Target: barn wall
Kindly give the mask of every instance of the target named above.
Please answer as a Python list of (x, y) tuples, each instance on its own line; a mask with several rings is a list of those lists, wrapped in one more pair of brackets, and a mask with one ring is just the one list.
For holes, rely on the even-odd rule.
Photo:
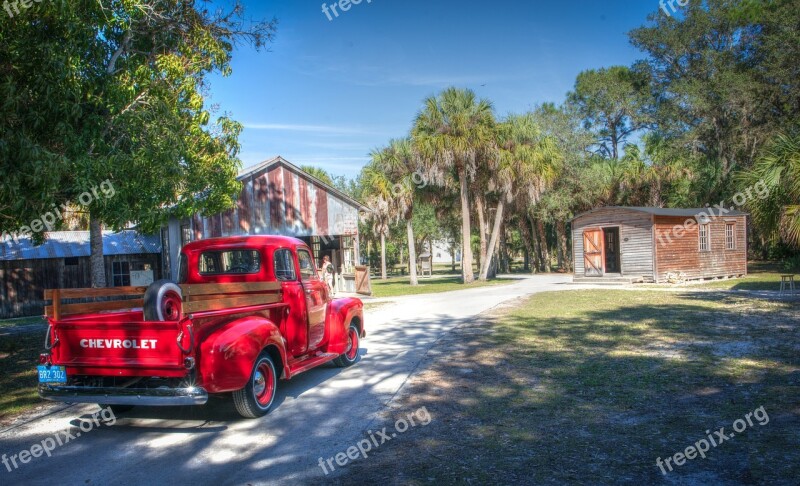
[(600, 210), (580, 216), (573, 221), (573, 230), (572, 234), (575, 275), (579, 277), (584, 277), (583, 232), (585, 228), (611, 227), (620, 226), (621, 267), (621, 275), (627, 277), (641, 277), (646, 281), (652, 281), (654, 277), (653, 272), (652, 225), (651, 215), (642, 212), (629, 210), (622, 208), (610, 208), (606, 210)]
[(208, 217), (195, 216), (191, 221), (195, 239), (223, 236), (273, 234), (299, 237), (350, 234), (357, 234), (357, 224), (345, 224), (341, 222), (357, 222), (358, 209), (348, 202), (327, 191), (301, 174), (281, 164), (275, 164), (261, 172), (253, 174), (242, 180), (243, 188), (234, 208), (222, 214)]
[[(42, 315), (44, 306), (43, 293), (45, 289), (68, 288), (91, 288), (91, 279), (89, 257), (79, 257), (76, 265), (65, 265), (64, 258), (28, 260), (8, 260), (0, 261), (0, 319)], [(142, 254), (140, 255), (122, 255), (105, 257), (106, 277), (110, 287), (112, 280), (112, 262), (124, 261), (150, 264), (154, 271), (154, 279), (161, 278), (160, 254)]]
[[(710, 221), (711, 239), (711, 250), (703, 253), (699, 249), (699, 227), (693, 224), (683, 237), (678, 237), (672, 228), (677, 225), (683, 226), (686, 218), (678, 217), (656, 217), (655, 223), (657, 271), (660, 279), (664, 281), (668, 272), (684, 272), (689, 279), (695, 279), (745, 275), (747, 271), (747, 243), (746, 216), (716, 218)], [(725, 226), (727, 222), (735, 222), (736, 250), (726, 250)]]

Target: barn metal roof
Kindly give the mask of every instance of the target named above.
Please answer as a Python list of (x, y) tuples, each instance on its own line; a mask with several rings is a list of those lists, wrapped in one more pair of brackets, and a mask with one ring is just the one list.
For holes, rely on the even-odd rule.
[(607, 206), (593, 209), (575, 216), (573, 221), (583, 216), (605, 210), (627, 210), (651, 214), (656, 216), (675, 217), (684, 217), (689, 218), (694, 217), (701, 213), (714, 217), (727, 216), (746, 216), (748, 213), (743, 212), (736, 210), (725, 208), (725, 212), (716, 207), (694, 208), (670, 208), (648, 207)]
[(315, 184), (323, 188), (340, 199), (357, 208), (362, 210), (371, 211), (368, 207), (362, 203), (336, 188), (301, 169), (285, 159), (281, 156), (277, 156), (245, 169), (240, 172), (237, 178), (240, 181), (266, 170), (275, 165), (280, 164), (310, 180)]
[[(46, 232), (46, 241), (41, 245), (35, 247), (30, 237), (17, 239), (7, 238), (0, 242), (0, 260), (23, 260), (80, 257), (90, 256), (89, 231)], [(159, 235), (143, 235), (135, 231), (126, 230), (121, 232), (103, 231), (103, 251), (105, 256), (120, 255), (145, 254), (156, 254), (161, 252), (161, 244)]]

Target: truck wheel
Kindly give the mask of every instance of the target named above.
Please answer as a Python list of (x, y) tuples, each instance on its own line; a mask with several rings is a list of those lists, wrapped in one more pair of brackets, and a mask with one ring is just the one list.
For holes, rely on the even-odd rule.
[(242, 389), (233, 392), (234, 403), (237, 411), (240, 415), (246, 418), (258, 418), (268, 413), (274, 399), (278, 380), (273, 361), (271, 357), (266, 352), (262, 352), (255, 363), (249, 380), (246, 386)]
[(170, 280), (158, 280), (150, 285), (147, 289), (144, 298), (143, 308), (145, 321), (179, 321), (182, 316), (182, 293), (180, 287)]
[(333, 361), (336, 366), (341, 367), (348, 367), (353, 365), (357, 361), (358, 357), (360, 338), (358, 326), (351, 325), (348, 331), (348, 346), (344, 354), (341, 355)]

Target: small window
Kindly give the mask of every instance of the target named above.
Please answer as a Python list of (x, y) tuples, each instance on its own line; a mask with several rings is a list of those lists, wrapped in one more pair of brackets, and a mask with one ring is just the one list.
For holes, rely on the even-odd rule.
[(64, 259), (64, 265), (67, 266), (78, 266), (79, 264), (79, 258), (75, 257), (69, 257)]
[(112, 276), (113, 286), (117, 287), (124, 286), (130, 286), (130, 266), (129, 262), (112, 262)]
[(189, 224), (185, 224), (181, 226), (181, 246), (183, 247), (188, 243), (192, 241), (192, 232)]
[(728, 223), (725, 230), (726, 242), (726, 248), (729, 250), (736, 250), (735, 227), (735, 223)]
[(297, 251), (300, 268), (300, 273), (303, 280), (308, 280), (316, 276), (316, 272), (314, 266), (313, 260), (309, 252), (305, 249), (301, 249)]
[(284, 281), (295, 281), (297, 278), (293, 256), (290, 250), (283, 249), (281, 250), (276, 250), (273, 257), (275, 274), (277, 280)]
[(199, 272), (202, 275), (226, 275), (249, 274), (259, 273), (261, 266), (261, 259), (259, 251), (255, 250), (233, 250), (229, 251), (221, 251), (205, 252), (200, 255)]
[(711, 244), (710, 243), (710, 224), (701, 224), (699, 227), (699, 247), (700, 251), (710, 251)]

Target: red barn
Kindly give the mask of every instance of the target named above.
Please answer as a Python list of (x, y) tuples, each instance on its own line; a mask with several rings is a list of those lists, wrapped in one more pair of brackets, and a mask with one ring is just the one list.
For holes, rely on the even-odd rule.
[(297, 237), (309, 244), (319, 262), (323, 255), (328, 255), (337, 270), (347, 277), (352, 277), (359, 253), (358, 224), (359, 212), (367, 209), (364, 205), (278, 156), (244, 171), (237, 177), (243, 186), (235, 207), (223, 213), (205, 217), (198, 214), (183, 221), (173, 220), (162, 229), (163, 267), (173, 279), (177, 274), (177, 260), (181, 247), (190, 241), (215, 237), (242, 235), (280, 235)]

